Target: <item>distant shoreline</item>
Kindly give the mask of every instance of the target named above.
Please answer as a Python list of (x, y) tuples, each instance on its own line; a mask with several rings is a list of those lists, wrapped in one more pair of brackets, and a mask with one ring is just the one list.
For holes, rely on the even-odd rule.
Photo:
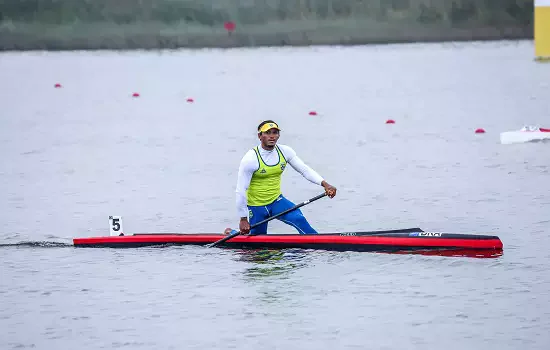
[(239, 0), (226, 1), (214, 0), (142, 0), (138, 1), (88, 0), (4, 0), (0, 14), (0, 51), (52, 50), (134, 50), (232, 48), (323, 46), (332, 45), (340, 46), (382, 44), (533, 39), (533, 0), (437, 0), (332, 0), (328, 1), (308, 0), (269, 0), (261, 1)]
[(225, 31), (208, 27), (183, 25), (169, 26), (159, 22), (137, 24), (117, 25), (110, 23), (80, 23), (76, 25), (49, 26), (41, 24), (25, 23), (0, 23), (0, 51), (25, 51), (126, 50), (196, 49), (274, 47), (335, 46), (452, 42), (513, 40), (533, 39), (532, 26), (512, 26), (499, 28), (486, 26), (455, 28), (421, 24), (338, 21), (324, 21), (313, 23), (305, 20), (289, 24), (282, 22), (264, 26), (252, 26), (238, 30), (230, 35)]

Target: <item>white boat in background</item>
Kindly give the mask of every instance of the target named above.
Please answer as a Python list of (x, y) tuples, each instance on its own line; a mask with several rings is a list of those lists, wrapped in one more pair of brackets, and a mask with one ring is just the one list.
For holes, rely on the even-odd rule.
[(542, 141), (546, 140), (550, 141), (550, 128), (541, 128), (537, 126), (525, 126), (518, 131), (514, 131), (502, 132), (500, 135), (500, 140), (502, 144), (507, 144), (520, 143)]

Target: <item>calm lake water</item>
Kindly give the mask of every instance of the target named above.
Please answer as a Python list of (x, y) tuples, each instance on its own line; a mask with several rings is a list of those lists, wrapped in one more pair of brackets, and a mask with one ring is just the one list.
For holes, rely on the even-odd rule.
[[(113, 349), (433, 349), (549, 349), (550, 340), (550, 143), (500, 145), (499, 134), (529, 124), (550, 127), (550, 66), (534, 62), (532, 41), (337, 47), (144, 52), (3, 53), (0, 57), (0, 157), (0, 223), (0, 349)], [(504, 244), (504, 255), (494, 259), (291, 250), (260, 252), (190, 247), (124, 249), (74, 249), (73, 237), (108, 235), (108, 215), (123, 215), (125, 232), (222, 232), (227, 227), (238, 227), (234, 190), (240, 158), (257, 143), (256, 125), (264, 119), (275, 119), (283, 130), (280, 143), (292, 146), (303, 160), (339, 189), (336, 199), (323, 199), (302, 208), (312, 225), (321, 232), (421, 227), (425, 230), (499, 235)], [(283, 193), (297, 203), (323, 192), (289, 168), (283, 179)], [(291, 228), (278, 221), (270, 223), (270, 232), (293, 233)], [(486, 134), (474, 134), (476, 128), (485, 128)]]

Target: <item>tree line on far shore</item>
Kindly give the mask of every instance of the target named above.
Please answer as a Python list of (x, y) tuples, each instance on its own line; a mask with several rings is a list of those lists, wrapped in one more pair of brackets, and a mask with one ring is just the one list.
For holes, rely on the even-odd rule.
[(215, 27), (222, 26), (224, 22), (231, 21), (239, 25), (258, 25), (289, 20), (374, 19), (380, 21), (414, 21), (427, 24), (439, 24), (447, 26), (515, 26), (528, 27), (533, 25), (533, 0), (230, 0), (32, 0), (0, 0), (0, 21), (53, 24), (110, 22), (117, 24), (127, 24), (151, 21), (168, 24), (185, 22), (191, 24)]

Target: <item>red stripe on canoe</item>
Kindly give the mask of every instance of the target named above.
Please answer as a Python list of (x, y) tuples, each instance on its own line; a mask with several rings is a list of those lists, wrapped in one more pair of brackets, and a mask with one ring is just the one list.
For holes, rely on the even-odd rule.
[[(502, 249), (503, 245), (500, 239), (496, 238), (484, 239), (461, 238), (429, 237), (391, 237), (369, 236), (348, 236), (332, 235), (328, 236), (320, 235), (260, 235), (256, 236), (236, 236), (227, 242), (241, 243), (318, 244), (345, 244), (368, 245), (377, 245), (411, 247), (419, 246), (426, 247), (452, 247), (486, 249)], [(92, 245), (97, 245), (115, 243), (132, 245), (132, 243), (155, 243), (159, 244), (184, 243), (192, 244), (196, 243), (205, 244), (212, 243), (226, 236), (215, 234), (210, 234), (153, 235), (141, 234), (133, 236), (116, 236), (81, 238), (75, 238), (73, 241), (75, 246)]]

